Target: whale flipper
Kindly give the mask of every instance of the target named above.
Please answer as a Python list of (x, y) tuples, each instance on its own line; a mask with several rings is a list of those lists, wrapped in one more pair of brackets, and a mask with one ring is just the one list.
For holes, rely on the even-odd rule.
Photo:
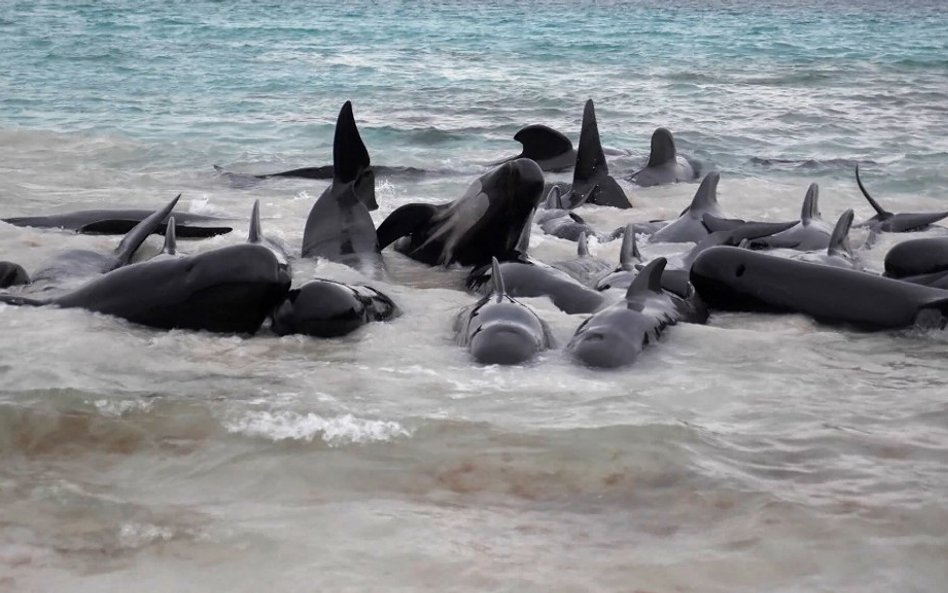
[(631, 205), (620, 185), (610, 176), (601, 143), (592, 99), (588, 99), (585, 106), (582, 127), (574, 172), (571, 195), (568, 201), (571, 208), (587, 203), (630, 209)]
[(169, 216), (181, 197), (180, 193), (163, 207), (142, 220), (124, 236), (115, 251), (117, 263), (116, 267), (127, 265), (131, 260), (133, 255), (145, 240), (162, 226), (163, 221), (167, 220)]
[(377, 229), (377, 237), (379, 249), (383, 249), (400, 238), (411, 234), (421, 227), (430, 223), (439, 209), (433, 204), (420, 204), (414, 203), (399, 207), (387, 217)]

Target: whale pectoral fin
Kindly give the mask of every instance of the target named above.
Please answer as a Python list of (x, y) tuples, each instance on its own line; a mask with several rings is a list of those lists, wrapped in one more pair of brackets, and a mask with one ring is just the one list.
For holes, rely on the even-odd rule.
[(39, 307), (54, 304), (49, 301), (42, 301), (13, 295), (3, 294), (0, 297), (0, 303), (15, 306), (22, 306)]
[(730, 219), (718, 217), (707, 213), (702, 216), (701, 220), (706, 229), (711, 233), (721, 231), (732, 231), (747, 224), (745, 220), (739, 219)]
[(938, 213), (917, 213), (895, 214), (883, 224), (886, 231), (898, 233), (922, 229), (948, 217), (948, 212), (942, 212)]
[(380, 251), (401, 237), (410, 235), (424, 225), (429, 223), (435, 214), (436, 206), (428, 204), (408, 204), (397, 209), (384, 220), (377, 230), (378, 246)]
[(127, 233), (139, 223), (139, 220), (129, 219), (108, 219), (98, 221), (77, 227), (75, 231), (80, 234), (97, 235), (123, 235)]
[(148, 237), (162, 227), (181, 197), (180, 193), (163, 207), (142, 220), (125, 235), (116, 249), (115, 254), (120, 266), (127, 265), (136, 251)]

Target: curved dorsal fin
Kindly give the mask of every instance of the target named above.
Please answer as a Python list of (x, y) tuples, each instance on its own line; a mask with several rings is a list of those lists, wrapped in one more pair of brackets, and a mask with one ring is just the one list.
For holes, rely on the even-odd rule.
[(806, 193), (801, 211), (801, 220), (805, 226), (813, 219), (820, 219), (821, 215), (818, 204), (819, 194), (819, 188), (816, 182), (810, 184)]
[(493, 294), (498, 302), (502, 300), (506, 295), (506, 291), (500, 264), (496, 257), (492, 257), (492, 264)]
[(169, 255), (176, 255), (176, 234), (175, 217), (170, 215), (167, 224), (164, 237), (164, 243), (162, 249), (162, 253)]
[(580, 257), (585, 257), (589, 255), (588, 238), (586, 232), (582, 231), (579, 236), (577, 242), (577, 255)]
[(630, 285), (626, 294), (626, 299), (629, 300), (636, 296), (648, 292), (661, 293), (661, 280), (667, 261), (665, 257), (658, 257), (647, 264), (639, 273)]
[(250, 222), (248, 237), (248, 243), (259, 243), (263, 240), (259, 209), (259, 199), (254, 201)]
[(705, 213), (715, 213), (718, 211), (717, 192), (717, 188), (720, 178), (720, 174), (714, 171), (707, 174), (700, 184), (692, 201), (687, 210), (696, 220), (701, 220)]
[(854, 219), (854, 213), (852, 209), (847, 209), (840, 217), (835, 226), (831, 236), (828, 248), (828, 253), (830, 256), (841, 255), (851, 255), (851, 249), (848, 242), (848, 235)]
[(182, 195), (179, 194), (163, 207), (142, 220), (131, 229), (123, 238), (115, 251), (116, 258), (119, 262), (119, 267), (128, 264), (134, 254), (148, 236), (156, 232), (172, 211)]
[(594, 179), (598, 175), (604, 175), (609, 173), (602, 147), (593, 103), (592, 99), (588, 99), (585, 105), (574, 175), (574, 187), (580, 182)]
[(544, 202), (544, 207), (551, 210), (558, 209), (567, 209), (567, 206), (563, 203), (562, 196), (562, 189), (558, 186), (554, 185), (551, 188)]
[(647, 167), (652, 167), (662, 165), (676, 160), (676, 150), (673, 137), (671, 133), (667, 128), (659, 127), (653, 133), (651, 138), (650, 155)]
[(334, 181), (345, 183), (354, 182), (362, 171), (370, 166), (370, 157), (357, 128), (352, 109), (351, 101), (346, 101), (339, 112), (335, 129), (333, 149), (333, 165)]
[(860, 177), (858, 163), (855, 168), (855, 173), (858, 186), (861, 192), (879, 216), (881, 218), (887, 218), (891, 216), (891, 213), (882, 208), (880, 204), (870, 196), (863, 184)]
[(573, 147), (570, 139), (557, 130), (541, 124), (532, 124), (520, 129), (514, 136), (514, 140), (522, 144), (523, 148), (520, 157), (529, 158), (535, 160), (549, 159), (572, 151)]
[(635, 263), (642, 260), (642, 256), (638, 249), (635, 233), (634, 224), (630, 224), (625, 227), (625, 231), (620, 250), (620, 267), (627, 271), (631, 270)]

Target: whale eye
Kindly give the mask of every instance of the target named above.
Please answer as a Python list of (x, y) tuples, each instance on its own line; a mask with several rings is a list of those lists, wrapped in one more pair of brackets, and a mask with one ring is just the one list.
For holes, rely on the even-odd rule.
[(746, 268), (744, 264), (740, 264), (736, 270), (735, 273), (736, 277), (742, 277), (746, 270)]

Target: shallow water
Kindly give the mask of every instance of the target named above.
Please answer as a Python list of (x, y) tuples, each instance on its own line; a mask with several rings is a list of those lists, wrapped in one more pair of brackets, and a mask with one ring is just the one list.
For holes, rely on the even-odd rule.
[[(377, 286), (398, 302), (402, 316), (335, 341), (261, 334), (251, 339), (180, 331), (159, 332), (82, 311), (0, 308), (0, 590), (349, 591), (943, 591), (948, 580), (948, 379), (945, 332), (860, 333), (823, 327), (804, 317), (716, 314), (708, 326), (676, 325), (630, 369), (602, 373), (578, 367), (555, 349), (525, 367), (477, 367), (452, 339), (452, 316), (475, 298), (462, 291), (464, 271), (429, 269), (386, 250), (387, 275), (376, 279), (328, 262), (294, 262), (297, 283), (317, 275)], [(512, 8), (499, 3), (106, 3), (10, 2), (0, 21), (0, 174), (0, 214), (11, 216), (103, 206), (153, 207), (183, 191), (183, 210), (240, 217), (260, 198), (266, 231), (299, 251), (306, 214), (326, 183), (285, 178), (234, 188), (210, 166), (260, 173), (329, 162), (334, 115), (348, 98), (374, 162), (440, 171), (425, 178), (380, 178), (376, 222), (404, 202), (453, 199), (493, 160), (518, 151), (512, 134), (524, 123), (547, 123), (577, 139), (584, 99), (594, 98), (604, 144), (628, 152), (610, 161), (614, 172), (631, 171), (647, 153), (650, 130), (662, 124), (674, 130), (681, 150), (721, 170), (720, 203), (731, 215), (773, 220), (794, 219), (808, 183), (820, 182), (822, 212), (829, 221), (851, 206), (861, 221), (872, 214), (853, 183), (852, 166), (861, 161), (869, 188), (894, 211), (944, 209), (948, 172), (948, 26), (939, 3), (778, 3), (522, 3)], [(0, 225), (0, 253), (30, 270), (63, 248), (110, 249), (117, 240)], [(583, 208), (579, 212), (599, 229), (675, 215), (692, 199), (695, 184), (645, 189), (626, 185), (634, 210)], [(581, 321), (542, 299), (529, 299), (563, 345)], [(531, 250), (546, 262), (567, 259), (576, 246), (535, 231)], [(232, 235), (182, 245), (189, 253), (242, 241), (246, 222)], [(887, 249), (906, 236), (888, 236), (862, 256), (878, 272)], [(616, 261), (619, 245), (593, 243), (593, 254)], [(644, 245), (645, 255), (676, 255), (680, 245)]]

